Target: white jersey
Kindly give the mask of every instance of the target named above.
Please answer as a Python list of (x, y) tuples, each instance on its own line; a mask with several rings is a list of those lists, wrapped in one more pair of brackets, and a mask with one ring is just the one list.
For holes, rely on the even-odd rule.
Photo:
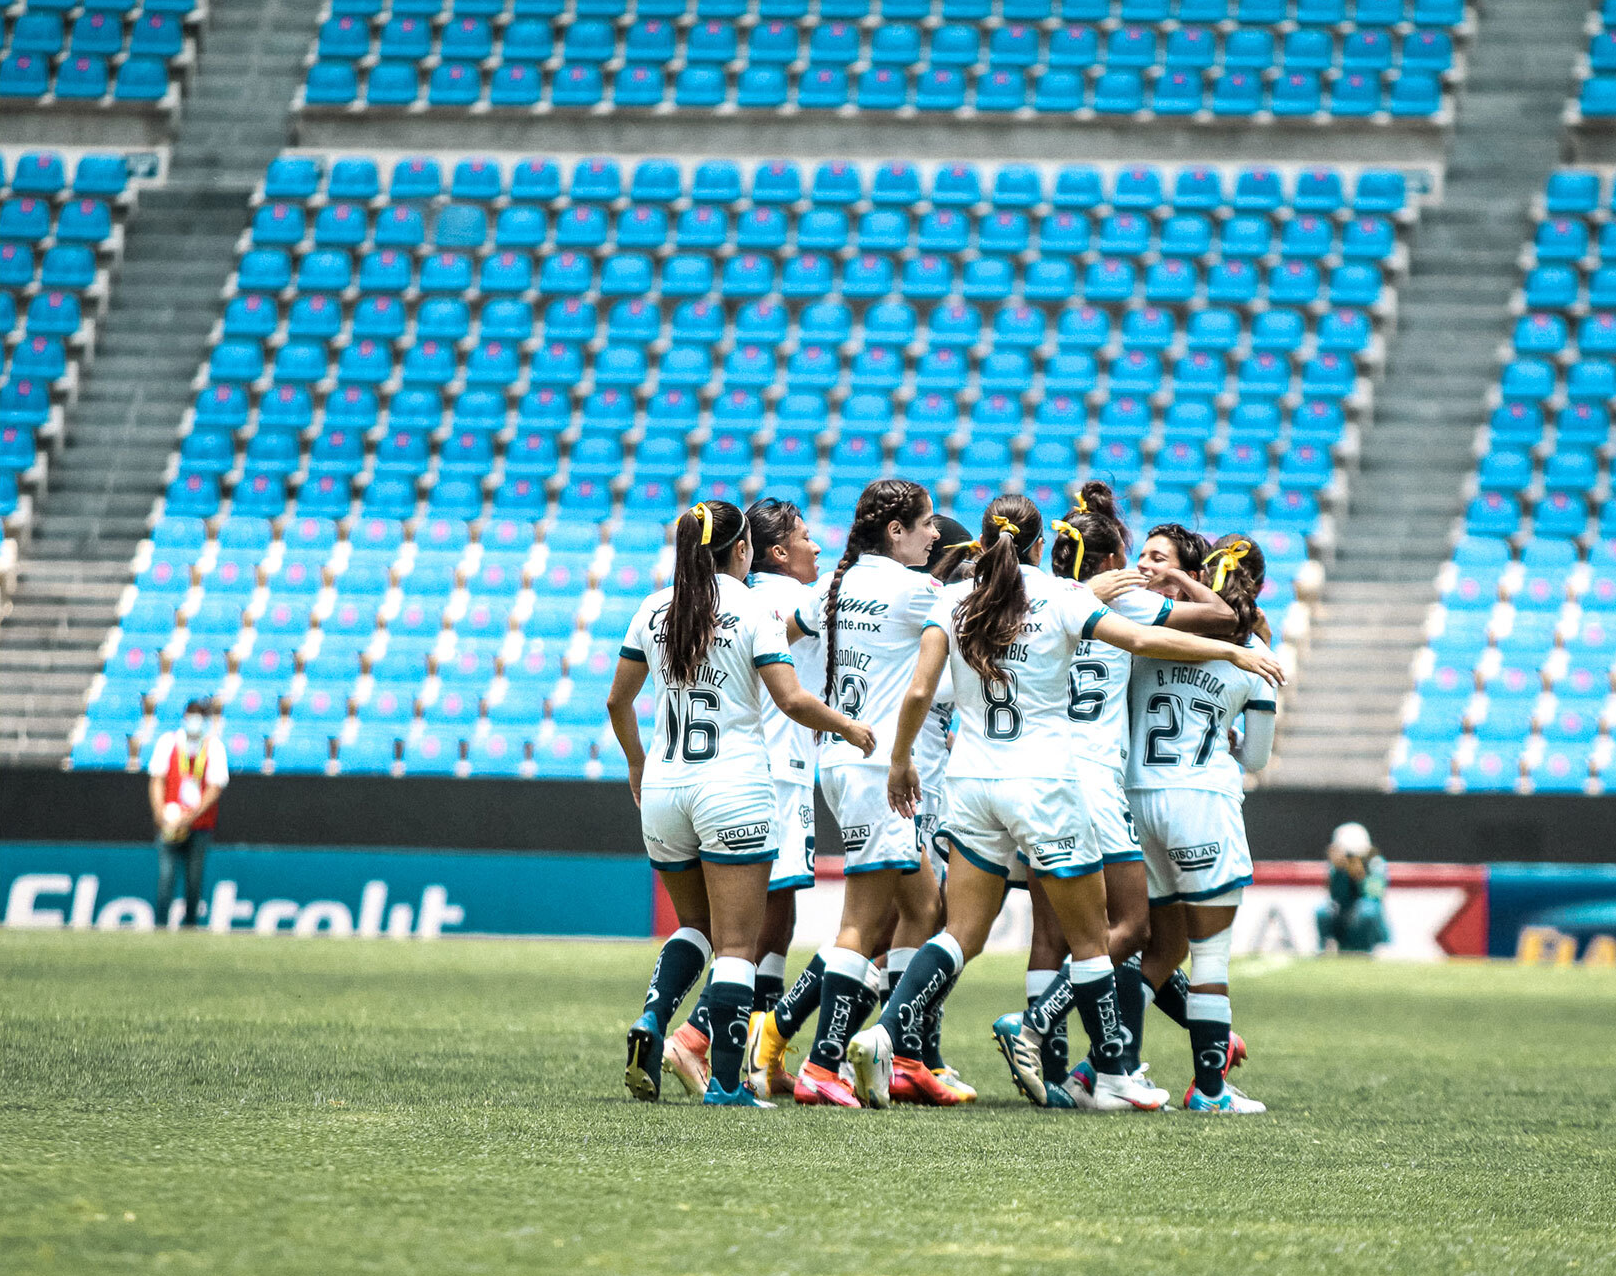
[[(1073, 754), (1100, 764), (1121, 769), (1127, 755), (1128, 696), (1132, 663), (1132, 653), (1097, 640), (1085, 640), (1079, 644), (1070, 667), (1068, 715), (1074, 725)], [(1146, 627), (1166, 624), (1175, 603), (1163, 596), (1141, 588), (1130, 589), (1107, 605), (1118, 615)]]
[(914, 759), (924, 793), (940, 794), (949, 756), (948, 738), (955, 712), (954, 695), (951, 672), (946, 666), (924, 724), (914, 746)]
[[(817, 749), (813, 730), (787, 717), (766, 694), (762, 706), (762, 719), (772, 775), (776, 782), (813, 787)], [(750, 578), (749, 586), (756, 597), (773, 612), (782, 625), (804, 606), (811, 606), (811, 588), (783, 574), (760, 571)], [(805, 637), (790, 645), (790, 653), (806, 686), (811, 684), (816, 664), (822, 671), (823, 659), (817, 638)]]
[(644, 600), (629, 627), (621, 652), (624, 658), (647, 662), (655, 703), (655, 724), (642, 782), (643, 788), (674, 788), (713, 779), (733, 783), (748, 779), (769, 780), (768, 753), (762, 726), (762, 704), (769, 697), (756, 670), (771, 663), (791, 663), (783, 623), (768, 604), (733, 576), (718, 573), (718, 629), (692, 683), (668, 684), (659, 649), (673, 589), (662, 589)]
[[(1274, 691), (1264, 679), (1221, 659), (1198, 664), (1150, 659), (1135, 660), (1130, 690), (1132, 727), (1125, 785), (1131, 790), (1183, 789), (1221, 792), (1239, 798), (1243, 796), (1243, 769), (1229, 750), (1228, 732), (1242, 713), (1275, 713)], [(1246, 646), (1262, 646), (1260, 640), (1252, 636)]]
[(946, 772), (948, 778), (1064, 778), (1070, 773), (1073, 727), (1069, 714), (1069, 669), (1076, 646), (1093, 635), (1094, 628), (1109, 612), (1086, 585), (1055, 579), (1036, 567), (1020, 566), (1030, 605), (1020, 633), (1000, 662), (1007, 680), (988, 684), (960, 656), (954, 612), (973, 587), (968, 581), (948, 588), (934, 607), (930, 621), (946, 633), (960, 725)]
[[(884, 555), (865, 553), (844, 572), (839, 590), (836, 638), (836, 666), (825, 698), (847, 716), (868, 725), (877, 739), (869, 759), (838, 736), (826, 736), (821, 748), (820, 768), (854, 765), (885, 768), (889, 765), (899, 710), (918, 661), (919, 636), (941, 588), (935, 578), (909, 568)], [(816, 582), (813, 612), (799, 614), (799, 625), (817, 635), (822, 631), (826, 596), (833, 573)]]

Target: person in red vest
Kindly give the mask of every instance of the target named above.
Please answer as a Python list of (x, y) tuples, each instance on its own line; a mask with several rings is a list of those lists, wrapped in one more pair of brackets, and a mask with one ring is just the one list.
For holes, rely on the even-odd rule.
[(166, 926), (173, 900), (176, 870), (185, 874), (183, 927), (198, 925), (204, 861), (218, 818), (218, 800), (229, 779), (225, 746), (217, 735), (209, 731), (212, 703), (204, 698), (188, 702), (180, 728), (157, 738), (149, 767), (149, 799), (158, 837), (159, 869), (156, 922), (160, 928)]

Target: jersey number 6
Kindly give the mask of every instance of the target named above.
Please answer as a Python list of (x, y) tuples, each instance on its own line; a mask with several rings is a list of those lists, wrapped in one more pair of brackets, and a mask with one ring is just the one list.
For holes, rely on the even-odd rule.
[(719, 742), (718, 724), (699, 713), (701, 709), (716, 711), (719, 707), (719, 698), (715, 690), (692, 688), (681, 693), (687, 705), (681, 730), (680, 705), (681, 691), (670, 691), (668, 697), (668, 741), (663, 757), (663, 761), (673, 761), (676, 748), (685, 762), (696, 763), (712, 760), (717, 755)]

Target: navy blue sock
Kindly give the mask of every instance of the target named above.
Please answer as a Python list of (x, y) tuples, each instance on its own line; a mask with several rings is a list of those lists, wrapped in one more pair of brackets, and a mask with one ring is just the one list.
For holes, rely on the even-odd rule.
[(957, 941), (945, 933), (929, 941), (914, 954), (887, 1004), (880, 1021), (892, 1040), (895, 1056), (918, 1060), (922, 1058), (925, 1048), (925, 1017), (927, 1009), (940, 998), (963, 966), (963, 957)]
[(1190, 993), (1187, 1000), (1188, 1025), (1193, 1055), (1196, 1088), (1206, 1097), (1215, 1097), (1223, 1091), (1231, 1028), (1230, 998), (1226, 995)]
[(1024, 1023), (1044, 1037), (1050, 1037), (1065, 1020), (1075, 1005), (1075, 998), (1069, 976), (1070, 962), (1062, 965), (1060, 974), (1032, 1004), (1024, 1017)]
[(776, 1025), (781, 1035), (789, 1040), (820, 1007), (825, 961), (823, 953), (816, 953), (798, 979), (781, 997), (774, 1007)]
[(1089, 1059), (1098, 1073), (1117, 1075), (1124, 1073), (1123, 1060), (1124, 1045), (1117, 1001), (1114, 972), (1108, 956), (1071, 963), (1071, 978), (1077, 1010), (1090, 1041)]
[[(1070, 1057), (1068, 1036), (1064, 1014), (1052, 1019), (1050, 1030), (1043, 1037), (1040, 1049), (1042, 1074), (1050, 1080), (1064, 1079), (1070, 1073)], [(1056, 983), (1068, 983), (1067, 966), (1064, 962), (1058, 970), (1028, 970), (1026, 987), (1028, 995), (1027, 1003), (1030, 1010)]]
[(752, 963), (739, 958), (724, 957), (714, 961), (715, 976), (702, 997), (708, 1008), (708, 1025), (712, 1079), (725, 1090), (734, 1091), (739, 1085), (754, 991), (755, 969)]
[(674, 1015), (706, 965), (711, 952), (710, 944), (701, 933), (692, 928), (681, 928), (664, 943), (652, 973), (642, 1013), (651, 1013), (656, 1020), (659, 1032), (665, 1035)]
[(784, 994), (784, 968), (785, 958), (783, 954), (769, 953), (758, 963), (754, 993), (753, 1012), (772, 1010)]
[(921, 1062), (929, 1069), (935, 1071), (947, 1066), (941, 1051), (941, 1038), (943, 1018), (947, 999), (958, 980), (957, 975), (950, 979), (941, 992), (927, 1009), (924, 1017)]
[(711, 998), (714, 979), (710, 971), (701, 995), (688, 1020), (690, 1025), (710, 1040), (712, 1036), (711, 1019)]
[(847, 1042), (859, 1027), (878, 995), (869, 986), (870, 962), (858, 952), (834, 947), (827, 952), (823, 977), (817, 1030), (807, 1061), (835, 1073), (845, 1058)]
[(1155, 990), (1154, 1005), (1181, 1028), (1188, 1029), (1187, 999), (1189, 995), (1189, 981), (1182, 969), (1177, 969)]
[(1124, 1034), (1124, 1070), (1131, 1073), (1139, 1069), (1142, 1044), (1143, 1023), (1145, 1004), (1143, 994), (1143, 979), (1139, 954), (1136, 954), (1114, 969), (1119, 1013)]

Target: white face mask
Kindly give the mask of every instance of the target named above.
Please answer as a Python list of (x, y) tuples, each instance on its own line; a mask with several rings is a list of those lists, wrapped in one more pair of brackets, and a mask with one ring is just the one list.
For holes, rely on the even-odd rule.
[(199, 715), (191, 714), (184, 717), (182, 721), (183, 729), (187, 737), (194, 740), (202, 736), (205, 725), (205, 719)]

